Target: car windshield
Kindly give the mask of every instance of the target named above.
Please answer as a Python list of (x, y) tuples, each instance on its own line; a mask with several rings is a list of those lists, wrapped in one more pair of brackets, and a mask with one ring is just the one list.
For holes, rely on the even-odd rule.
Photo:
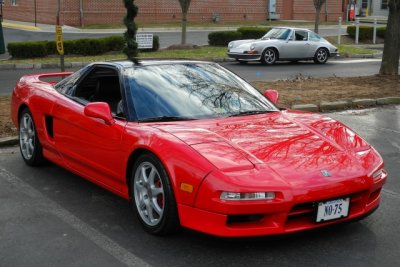
[(290, 29), (278, 28), (274, 28), (267, 32), (262, 38), (262, 40), (269, 39), (279, 39), (286, 40), (290, 33)]
[(255, 89), (243, 80), (229, 71), (216, 64), (202, 63), (188, 63), (186, 64), (176, 63), (174, 64), (166, 64), (137, 67), (125, 70), (125, 75), (128, 81), (136, 116), (139, 121), (154, 121), (179, 120), (202, 119), (265, 113), (278, 110), (272, 104)]

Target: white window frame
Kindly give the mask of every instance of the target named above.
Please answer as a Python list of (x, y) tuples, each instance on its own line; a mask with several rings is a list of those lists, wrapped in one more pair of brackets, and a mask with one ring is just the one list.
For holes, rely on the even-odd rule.
[(17, 4), (17, 0), (11, 0), (11, 4), (12, 6), (16, 6)]

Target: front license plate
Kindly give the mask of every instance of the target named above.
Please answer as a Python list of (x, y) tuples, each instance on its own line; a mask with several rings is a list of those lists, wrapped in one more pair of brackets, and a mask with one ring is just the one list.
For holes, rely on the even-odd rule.
[(347, 217), (349, 212), (349, 208), (350, 198), (346, 198), (344, 199), (339, 199), (323, 202), (319, 202), (318, 204), (318, 208), (316, 222), (320, 222), (332, 220)]

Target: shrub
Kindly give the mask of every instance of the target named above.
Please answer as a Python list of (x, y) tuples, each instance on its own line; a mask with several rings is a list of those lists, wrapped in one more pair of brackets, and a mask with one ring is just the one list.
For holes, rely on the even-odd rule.
[[(64, 48), (64, 54), (69, 55), (73, 54), (78, 55), (98, 55), (110, 51), (121, 51), (125, 46), (125, 39), (121, 36), (111, 36), (108, 37), (93, 39), (64, 40), (63, 44)], [(30, 42), (18, 42), (10, 43), (6, 46), (8, 51), (13, 58), (26, 58), (43, 57), (48, 55), (57, 54), (56, 45), (56, 41), (34, 41)], [(153, 39), (153, 48), (146, 51), (157, 51), (159, 48), (159, 37), (155, 35)]]
[(27, 58), (42, 57), (47, 55), (47, 53), (46, 42), (41, 41), (39, 42), (28, 42), (14, 43), (10, 43), (7, 45), (7, 49), (11, 56), (15, 58)]
[(381, 38), (385, 38), (386, 28), (387, 27), (378, 27), (377, 30), (377, 36), (379, 36)]
[(267, 33), (271, 28), (265, 27), (241, 27), (236, 30), (242, 34), (242, 39), (259, 39)]
[[(359, 39), (361, 40), (372, 39), (373, 37), (373, 28), (374, 27), (361, 25), (360, 27), (359, 25)], [(355, 38), (356, 32), (356, 26), (348, 26), (347, 28), (347, 32), (351, 37)]]
[(125, 45), (125, 41), (123, 37), (124, 36), (112, 36), (108, 37), (100, 38), (103, 39), (107, 48), (107, 51), (122, 51)]
[(238, 40), (242, 38), (242, 34), (240, 32), (236, 31), (221, 31), (217, 32), (212, 32), (208, 35), (209, 43), (210, 45), (219, 46), (227, 46), (229, 42), (236, 40)]

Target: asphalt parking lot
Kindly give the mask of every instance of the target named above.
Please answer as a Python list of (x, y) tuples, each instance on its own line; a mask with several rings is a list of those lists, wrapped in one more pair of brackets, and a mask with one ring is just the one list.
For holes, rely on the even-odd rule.
[(175, 236), (157, 237), (146, 234), (141, 228), (128, 203), (122, 199), (52, 164), (37, 168), (28, 167), (23, 163), (17, 147), (0, 148), (0, 266), (267, 266), (400, 266), (400, 230), (400, 179), (400, 106), (386, 106), (381, 108), (331, 113), (329, 115), (342, 121), (360, 134), (378, 150), (384, 158), (389, 175), (389, 179), (383, 190), (381, 206), (376, 212), (363, 221), (303, 234), (283, 237), (225, 240), (208, 236), (187, 230), (183, 230)]

